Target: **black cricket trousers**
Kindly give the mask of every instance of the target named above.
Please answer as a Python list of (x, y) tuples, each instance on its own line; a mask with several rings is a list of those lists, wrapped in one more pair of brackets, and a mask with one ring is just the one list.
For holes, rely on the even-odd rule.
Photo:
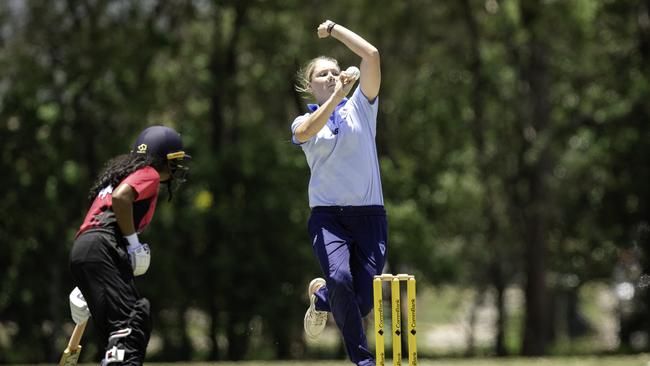
[(133, 271), (126, 248), (126, 241), (114, 231), (106, 229), (90, 229), (77, 237), (70, 254), (70, 266), (75, 284), (81, 291), (88, 305), (91, 315), (90, 319), (99, 334), (100, 347), (107, 351), (124, 350), (124, 358), (120, 365), (142, 365), (151, 331), (150, 305), (147, 299), (141, 298), (135, 286)]

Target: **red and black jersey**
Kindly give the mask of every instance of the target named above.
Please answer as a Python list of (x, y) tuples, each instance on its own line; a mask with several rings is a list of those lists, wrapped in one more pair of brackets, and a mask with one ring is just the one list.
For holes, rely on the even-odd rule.
[[(160, 177), (158, 172), (153, 168), (149, 166), (137, 170), (126, 177), (120, 184), (127, 184), (133, 188), (137, 193), (137, 197), (133, 204), (133, 211), (134, 225), (137, 232), (142, 232), (152, 219), (156, 206), (160, 181)], [(112, 194), (113, 187), (105, 187), (97, 196), (94, 200), (76, 236), (91, 228), (108, 228), (112, 229), (117, 227), (117, 220), (112, 208)]]

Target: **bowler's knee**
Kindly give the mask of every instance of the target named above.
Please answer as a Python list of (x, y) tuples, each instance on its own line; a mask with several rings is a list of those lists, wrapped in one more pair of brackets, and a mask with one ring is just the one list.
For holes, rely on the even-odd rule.
[(340, 271), (333, 274), (330, 277), (327, 281), (328, 290), (331, 296), (336, 296), (344, 294), (348, 295), (354, 293), (352, 277), (349, 272)]

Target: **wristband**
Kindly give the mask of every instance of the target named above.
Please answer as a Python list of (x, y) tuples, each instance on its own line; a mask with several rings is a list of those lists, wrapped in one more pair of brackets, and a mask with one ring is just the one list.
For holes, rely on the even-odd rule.
[(125, 237), (129, 244), (129, 246), (135, 246), (140, 245), (140, 244), (137, 233), (133, 233), (133, 234), (126, 236)]
[(327, 33), (330, 34), (331, 34), (331, 33), (333, 29), (336, 24), (337, 23), (331, 22), (327, 27)]

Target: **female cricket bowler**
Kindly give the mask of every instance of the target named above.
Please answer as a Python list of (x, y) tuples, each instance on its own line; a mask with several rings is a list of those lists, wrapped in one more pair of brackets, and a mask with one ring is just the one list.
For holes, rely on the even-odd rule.
[(140, 133), (130, 153), (118, 156), (109, 161), (88, 194), (92, 204), (76, 236), (70, 255), (70, 266), (76, 287), (70, 297), (85, 298), (88, 307), (80, 307), (78, 301), (70, 301), (73, 319), (78, 324), (86, 321), (91, 314), (105, 352), (101, 364), (142, 365), (151, 330), (151, 324), (148, 299), (139, 296), (133, 277), (146, 273), (150, 262), (150, 247), (140, 242), (138, 235), (150, 223), (155, 211), (160, 183), (166, 183), (171, 200), (172, 183), (182, 183), (189, 168), (184, 164), (190, 157), (183, 150), (181, 136), (171, 128), (162, 126), (151, 126)]
[(313, 339), (323, 331), (330, 311), (342, 334), (346, 349), (351, 360), (358, 365), (376, 365), (368, 346), (361, 319), (373, 309), (373, 276), (381, 274), (384, 265), (387, 241), (387, 222), (384, 206), (375, 140), (379, 90), (381, 78), (379, 52), (374, 46), (344, 26), (328, 20), (318, 26), (317, 33), (319, 38), (334, 37), (361, 58), (359, 85), (350, 98), (346, 98), (359, 75), (351, 70), (342, 72), (336, 59), (322, 56), (311, 60), (299, 74), (301, 82), (297, 89), (311, 94), (318, 104), (308, 104), (309, 112), (296, 118), (291, 125), (293, 143), (302, 146), (311, 174), (308, 191), (311, 214), (307, 224), (314, 251), (325, 277), (312, 280), (308, 289), (310, 304), (304, 319), (305, 333)]

